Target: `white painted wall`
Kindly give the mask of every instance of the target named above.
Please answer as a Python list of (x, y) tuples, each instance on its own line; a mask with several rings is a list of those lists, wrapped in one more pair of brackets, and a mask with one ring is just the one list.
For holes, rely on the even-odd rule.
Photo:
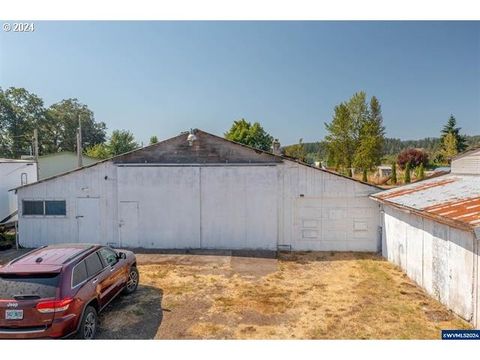
[[(287, 161), (278, 165), (149, 166), (145, 165), (117, 166), (110, 162), (101, 163), (85, 169), (19, 189), (19, 204), (24, 199), (58, 199), (67, 201), (67, 215), (63, 217), (50, 217), (20, 216), (19, 225), (20, 229), (19, 240), (23, 246), (30, 247), (53, 243), (91, 240), (126, 247), (161, 248), (276, 249), (278, 244), (290, 246), (294, 250), (376, 251), (380, 249), (378, 230), (380, 220), (378, 204), (368, 197), (376, 188), (297, 163)], [(100, 221), (91, 218), (97, 212)], [(93, 231), (98, 225), (100, 230)], [(85, 226), (90, 228), (83, 232)]]
[(0, 162), (0, 220), (5, 218), (17, 209), (17, 198), (14, 192), (9, 192), (10, 189), (15, 188), (22, 185), (22, 173), (28, 184), (36, 181), (36, 164), (33, 162), (24, 162), (14, 161), (12, 162)]
[(412, 214), (400, 210), (387, 205), (383, 205), (383, 227), (384, 245), (382, 250), (383, 256), (403, 269), (412, 280), (422, 287), (433, 297), (437, 299), (463, 318), (474, 323), (475, 319), (478, 285), (476, 278), (478, 256), (475, 244), (476, 240), (473, 233), (461, 230)]

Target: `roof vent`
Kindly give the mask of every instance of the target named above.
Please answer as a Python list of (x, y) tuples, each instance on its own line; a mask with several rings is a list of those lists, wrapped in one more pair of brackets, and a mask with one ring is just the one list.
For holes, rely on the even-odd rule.
[(35, 261), (36, 263), (40, 263), (44, 260), (43, 259), (42, 257), (38, 257)]

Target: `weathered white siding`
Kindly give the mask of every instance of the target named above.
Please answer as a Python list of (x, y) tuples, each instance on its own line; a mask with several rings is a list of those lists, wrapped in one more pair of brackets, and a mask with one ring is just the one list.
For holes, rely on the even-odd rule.
[(370, 186), (293, 162), (285, 162), (279, 174), (279, 198), (281, 202), (279, 209), (279, 215), (281, 219), (279, 223), (279, 244), (291, 246), (293, 250), (350, 251), (380, 251), (381, 246), (379, 232), (380, 219), (379, 214), (379, 205), (367, 197), (378, 189)]
[(67, 216), (57, 217), (19, 216), (20, 242), (23, 246), (30, 247), (51, 243), (82, 241), (107, 243), (125, 247), (166, 248), (269, 249), (273, 250), (282, 245), (298, 250), (378, 251), (380, 247), (379, 224), (379, 205), (368, 197), (377, 188), (290, 161), (276, 164), (211, 165), (160, 165), (130, 164), (116, 165), (108, 161), (18, 190), (20, 205), (22, 200), (67, 200)]
[(468, 152), (463, 155), (461, 155), (457, 158), (452, 160), (451, 167), (451, 173), (458, 174), (473, 174), (480, 175), (480, 149), (474, 151)]
[(9, 190), (22, 185), (22, 178), (25, 183), (31, 183), (36, 181), (36, 164), (32, 162), (17, 161), (13, 160), (9, 163), (7, 160), (0, 162), (0, 221), (2, 220), (14, 212), (17, 208), (17, 198), (14, 192), (9, 192)]
[(477, 276), (477, 265), (478, 257), (476, 239), (473, 233), (461, 230), (409, 213), (400, 210), (387, 205), (383, 205), (383, 245), (382, 253), (388, 260), (401, 267), (411, 279), (421, 286), (432, 296), (444, 304), (466, 320), (474, 323), (476, 318), (478, 285)]
[[(19, 219), (19, 243), (25, 247), (35, 247), (47, 244), (74, 242), (79, 241), (79, 226), (88, 219), (84, 218), (77, 218), (77, 198), (98, 198), (98, 202), (100, 218), (100, 228), (96, 238), (92, 238), (90, 242), (99, 242), (104, 244), (117, 243), (118, 236), (117, 205), (117, 167), (110, 162), (105, 162), (89, 168), (26, 187), (18, 189)], [(22, 200), (66, 200), (66, 216), (22, 216)], [(93, 214), (81, 214), (87, 217)]]

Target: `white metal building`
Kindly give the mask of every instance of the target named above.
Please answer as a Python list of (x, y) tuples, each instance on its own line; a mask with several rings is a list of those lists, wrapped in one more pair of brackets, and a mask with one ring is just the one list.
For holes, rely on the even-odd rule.
[(400, 266), (407, 274), (412, 279), (434, 297), (462, 317), (480, 327), (479, 270), (480, 207), (480, 148), (463, 154), (453, 160), (450, 174), (434, 178), (376, 194), (371, 197), (382, 204), (382, 216), (383, 236), (382, 253), (390, 261)]
[(10, 189), (36, 181), (37, 179), (36, 163), (32, 160), (21, 160), (0, 158), (0, 224), (3, 220), (8, 221), (10, 216), (16, 212), (17, 208), (17, 199), (14, 193), (9, 192)]
[(22, 246), (33, 247), (52, 243), (75, 242), (97, 242), (122, 247), (149, 248), (268, 249), (287, 248), (302, 250), (380, 251), (379, 205), (368, 197), (379, 188), (334, 173), (226, 140), (199, 130), (194, 130), (193, 135), (185, 133), (159, 143), (17, 189), (19, 205), (19, 241)]
[[(47, 178), (73, 170), (78, 167), (78, 157), (76, 153), (68, 151), (62, 151), (54, 153), (40, 156), (38, 159), (38, 166), (39, 180)], [(98, 162), (98, 160), (82, 154), (82, 161), (83, 165), (90, 165)]]

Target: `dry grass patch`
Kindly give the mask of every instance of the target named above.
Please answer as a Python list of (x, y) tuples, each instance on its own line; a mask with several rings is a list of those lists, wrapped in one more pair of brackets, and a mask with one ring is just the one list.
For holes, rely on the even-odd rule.
[[(243, 270), (236, 273), (228, 261), (218, 261), (214, 264), (198, 263), (176, 265), (170, 262), (140, 266), (141, 284), (161, 289), (163, 294), (162, 307), (168, 310), (156, 335), (157, 338), (272, 339), (300, 338), (335, 339), (395, 339), (399, 338), (418, 339), (438, 339), (442, 328), (459, 329), (470, 328), (469, 324), (460, 319), (439, 303), (429, 297), (397, 268), (374, 254), (316, 252), (281, 254), (271, 273), (257, 275), (247, 274), (244, 270), (256, 265), (254, 259), (245, 260), (235, 259), (235, 267)], [(263, 268), (266, 260), (261, 258)]]

